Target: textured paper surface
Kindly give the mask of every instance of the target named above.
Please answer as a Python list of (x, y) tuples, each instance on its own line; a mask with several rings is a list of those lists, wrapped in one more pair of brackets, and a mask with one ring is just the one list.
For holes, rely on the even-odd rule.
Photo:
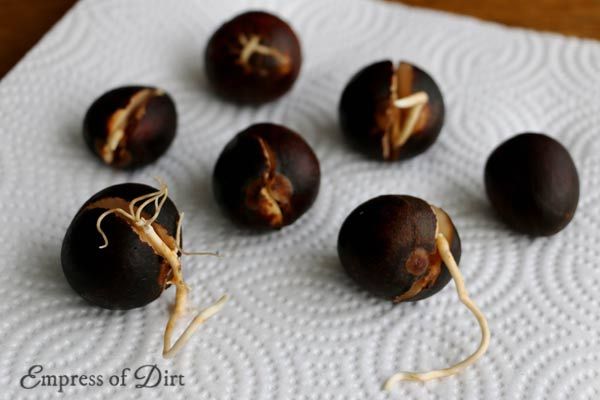
[[(95, 388), (68, 387), (59, 398), (280, 399), (596, 399), (600, 397), (600, 205), (600, 43), (507, 28), (458, 17), (371, 1), (128, 1), (106, 0), (80, 2), (0, 84), (0, 197), (2, 206), (0, 300), (0, 399), (56, 397), (56, 388), (21, 390), (18, 382), (32, 364), (42, 364), (46, 374), (113, 374), (148, 363), (185, 375), (185, 387), (145, 389), (103, 387)], [(172, 289), (146, 308), (116, 313), (89, 306), (73, 292), (64, 279), (59, 258), (62, 237), (76, 210), (89, 196), (108, 185), (128, 181), (151, 183), (156, 174), (168, 181), (174, 202), (186, 212), (185, 245), (192, 250), (219, 250), (225, 258), (188, 257), (183, 260), (194, 306), (203, 307), (226, 291), (233, 297), (221, 313), (204, 326), (176, 359), (164, 362), (160, 357), (163, 329), (174, 294)], [(487, 315), (492, 329), (492, 344), (485, 358), (459, 376), (425, 384), (401, 383), (390, 395), (379, 390), (385, 378), (397, 370), (422, 370), (447, 366), (470, 354), (480, 340), (476, 322), (458, 300), (452, 283), (430, 300), (395, 307), (360, 290), (343, 273), (336, 255), (337, 232), (345, 216), (361, 202), (383, 193), (412, 193), (444, 208), (453, 218), (464, 243), (461, 266), (471, 295)], [(314, 148), (322, 163), (322, 188), (315, 205), (299, 222), (279, 232), (257, 235), (234, 228), (214, 204), (210, 184), (213, 165), (224, 144), (237, 132), (256, 121), (274, 121), (298, 130)], [(447, 105), (447, 121), (438, 142), (424, 155), (401, 164), (369, 162), (346, 146), (338, 127), (337, 104), (345, 83), (360, 67), (387, 57), (412, 61), (430, 72), (442, 88)], [(534, 240), (510, 232), (494, 218), (485, 196), (482, 175), (486, 157), (503, 139), (527, 130), (544, 131), (560, 140), (570, 151), (579, 168), (582, 191), (578, 211), (570, 227), (554, 237)], [(201, 57), (209, 35), (227, 18), (250, 8), (271, 9), (290, 21), (302, 39), (305, 61), (294, 91), (278, 102), (258, 108), (241, 108), (216, 100), (208, 91)], [(156, 84), (171, 92), (177, 103), (181, 123), (174, 145), (158, 163), (135, 173), (113, 172), (90, 157), (80, 133), (83, 115), (91, 101), (108, 89), (128, 83)]]

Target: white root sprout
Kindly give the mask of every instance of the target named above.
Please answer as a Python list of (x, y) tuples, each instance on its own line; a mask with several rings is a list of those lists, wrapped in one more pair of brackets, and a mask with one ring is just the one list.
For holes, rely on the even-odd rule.
[(408, 96), (398, 99), (393, 102), (394, 106), (400, 109), (409, 109), (409, 112), (406, 121), (403, 125), (401, 130), (397, 138), (394, 138), (393, 143), (394, 148), (399, 148), (408, 140), (416, 127), (422, 112), (425, 106), (429, 101), (429, 97), (427, 93), (423, 91), (419, 91)]
[(260, 43), (261, 39), (259, 35), (251, 35), (248, 38), (245, 34), (241, 34), (238, 38), (240, 44), (243, 46), (238, 60), (239, 64), (248, 68), (251, 56), (256, 53), (261, 55), (273, 57), (278, 63), (287, 68), (289, 68), (290, 60), (287, 55), (276, 48), (264, 45)]
[(388, 378), (384, 385), (384, 389), (388, 391), (399, 381), (417, 381), (424, 382), (430, 380), (451, 376), (460, 372), (476, 362), (488, 349), (490, 340), (490, 333), (487, 320), (483, 314), (467, 293), (462, 275), (451, 253), (448, 242), (443, 234), (439, 233), (436, 238), (436, 244), (441, 257), (444, 263), (447, 267), (455, 283), (458, 296), (461, 302), (470, 310), (477, 320), (481, 331), (481, 340), (478, 349), (464, 360), (448, 368), (426, 372), (399, 372)]
[[(157, 253), (167, 260), (171, 268), (172, 276), (168, 283), (173, 284), (176, 289), (175, 304), (165, 328), (163, 347), (163, 357), (169, 358), (176, 354), (185, 344), (196, 330), (209, 318), (219, 312), (228, 299), (228, 295), (224, 295), (211, 305), (198, 313), (189, 324), (172, 346), (171, 341), (176, 322), (185, 315), (187, 310), (187, 301), (189, 289), (184, 280), (181, 269), (181, 265), (178, 254), (209, 255), (219, 255), (215, 253), (203, 252), (187, 253), (183, 251), (181, 240), (181, 225), (184, 213), (180, 214), (177, 227), (175, 242), (176, 249), (171, 249), (156, 232), (152, 225), (156, 220), (168, 196), (168, 187), (158, 179), (160, 187), (158, 191), (137, 197), (130, 202), (128, 212), (118, 207), (108, 210), (101, 214), (97, 220), (96, 227), (105, 242), (99, 248), (106, 248), (108, 244), (108, 239), (101, 227), (102, 220), (110, 214), (117, 214), (131, 222), (137, 229), (141, 230), (141, 234)], [(154, 202), (154, 213), (148, 220), (142, 216), (145, 208)]]

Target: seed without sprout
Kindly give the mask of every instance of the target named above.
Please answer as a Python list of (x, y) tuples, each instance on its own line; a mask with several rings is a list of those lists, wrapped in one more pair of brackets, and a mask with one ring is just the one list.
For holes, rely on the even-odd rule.
[(485, 166), (485, 185), (489, 200), (500, 218), (513, 230), (533, 236), (547, 236), (555, 234), (565, 228), (574, 216), (579, 201), (579, 179), (576, 167), (567, 149), (554, 139), (546, 135), (533, 133), (526, 133), (512, 137), (496, 148), (489, 157)]

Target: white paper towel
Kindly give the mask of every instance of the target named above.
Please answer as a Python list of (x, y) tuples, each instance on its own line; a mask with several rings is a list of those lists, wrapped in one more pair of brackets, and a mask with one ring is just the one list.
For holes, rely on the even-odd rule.
[[(90, 0), (79, 3), (0, 83), (0, 176), (2, 273), (0, 277), (1, 399), (53, 397), (70, 398), (269, 399), (596, 399), (600, 397), (600, 188), (600, 43), (509, 28), (470, 19), (373, 1), (237, 1), (225, 0), (147, 1)], [(146, 308), (125, 312), (111, 312), (89, 306), (71, 290), (63, 276), (59, 256), (63, 234), (79, 206), (95, 192), (111, 184), (129, 181), (151, 183), (156, 174), (167, 180), (177, 206), (186, 212), (185, 245), (192, 250), (219, 250), (225, 258), (186, 257), (183, 262), (194, 305), (205, 306), (225, 291), (233, 297), (223, 311), (197, 332), (183, 353), (170, 362), (160, 358), (163, 329), (173, 297), (173, 288)], [(472, 315), (459, 303), (452, 283), (428, 301), (395, 306), (367, 295), (348, 279), (337, 261), (336, 237), (344, 217), (360, 203), (384, 192), (416, 195), (444, 208), (453, 218), (463, 240), (462, 268), (470, 294), (488, 316), (492, 332), (491, 348), (481, 361), (458, 376), (424, 384), (402, 383), (390, 394), (381, 391), (382, 381), (397, 370), (443, 368), (465, 357), (476, 348), (480, 334)], [(282, 123), (301, 133), (315, 149), (322, 165), (322, 188), (314, 207), (294, 225), (274, 233), (258, 235), (234, 228), (214, 204), (210, 184), (213, 165), (224, 144), (237, 132), (257, 120)], [(361, 67), (383, 58), (412, 61), (427, 70), (441, 86), (447, 105), (447, 122), (437, 143), (428, 152), (410, 161), (392, 164), (368, 161), (348, 148), (338, 128), (337, 105), (344, 84)], [(552, 238), (532, 239), (512, 233), (496, 220), (485, 197), (482, 177), (485, 160), (494, 147), (513, 134), (528, 130), (547, 132), (568, 147), (579, 168), (582, 191), (578, 212), (568, 228)], [(209, 35), (225, 20), (251, 7), (272, 10), (291, 22), (301, 38), (305, 60), (296, 87), (280, 101), (257, 108), (239, 107), (220, 101), (209, 93), (201, 59)], [(179, 134), (169, 152), (154, 165), (133, 173), (111, 171), (92, 158), (82, 140), (81, 125), (85, 109), (101, 92), (129, 83), (155, 84), (168, 90), (176, 100), (180, 118)], [(131, 371), (125, 387), (111, 387), (107, 378), (126, 369), (154, 363), (184, 377), (185, 386), (135, 389)], [(21, 389), (19, 382), (32, 365), (41, 364), (45, 374), (104, 375), (104, 386), (81, 387)]]

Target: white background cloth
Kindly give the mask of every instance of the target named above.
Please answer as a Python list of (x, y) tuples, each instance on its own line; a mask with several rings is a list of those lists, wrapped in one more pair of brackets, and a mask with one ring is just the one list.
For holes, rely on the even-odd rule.
[[(600, 43), (498, 26), (461, 17), (372, 1), (239, 1), (223, 0), (149, 1), (87, 0), (76, 5), (0, 84), (0, 199), (2, 206), (0, 300), (0, 398), (12, 399), (56, 394), (56, 388), (21, 390), (18, 382), (32, 364), (43, 364), (45, 374), (112, 374), (149, 363), (185, 376), (185, 387), (148, 389), (68, 387), (60, 398), (112, 398), (227, 399), (596, 399), (600, 397), (600, 131)], [(78, 208), (89, 196), (109, 185), (129, 181), (153, 184), (156, 174), (169, 183), (173, 201), (186, 213), (184, 243), (189, 250), (219, 250), (224, 258), (184, 257), (184, 274), (192, 289), (190, 302), (202, 308), (226, 291), (232, 298), (221, 313), (200, 329), (179, 356), (167, 362), (160, 357), (162, 335), (174, 289), (143, 309), (117, 313), (89, 306), (66, 284), (60, 264), (60, 246), (67, 227)], [(413, 194), (445, 209), (452, 216), (464, 243), (461, 267), (470, 293), (488, 317), (492, 332), (491, 348), (481, 361), (458, 376), (425, 384), (400, 383), (390, 395), (380, 390), (384, 380), (397, 370), (423, 370), (448, 366), (470, 354), (480, 341), (476, 321), (458, 301), (452, 283), (428, 301), (396, 306), (368, 295), (352, 283), (342, 270), (336, 254), (337, 233), (346, 215), (364, 200), (385, 193)], [(211, 173), (218, 154), (234, 133), (257, 121), (280, 122), (301, 133), (321, 158), (322, 187), (314, 207), (299, 222), (278, 232), (258, 235), (236, 228), (220, 213), (211, 192)], [(400, 164), (369, 161), (347, 147), (338, 126), (337, 107), (342, 89), (352, 75), (367, 64), (386, 58), (411, 61), (427, 70), (440, 84), (447, 106), (447, 121), (438, 141), (426, 154)], [(552, 238), (533, 239), (512, 233), (496, 220), (485, 196), (482, 173), (487, 156), (502, 140), (522, 131), (542, 131), (560, 140), (570, 151), (579, 169), (582, 191), (578, 211), (569, 227)], [(240, 107), (220, 101), (209, 92), (203, 70), (203, 51), (210, 34), (225, 20), (251, 7), (272, 10), (289, 21), (301, 38), (305, 60), (294, 90), (279, 101), (258, 108)], [(100, 164), (88, 152), (81, 135), (83, 115), (93, 100), (108, 89), (131, 82), (161, 86), (174, 96), (181, 121), (174, 145), (155, 165), (132, 173), (114, 171)]]

